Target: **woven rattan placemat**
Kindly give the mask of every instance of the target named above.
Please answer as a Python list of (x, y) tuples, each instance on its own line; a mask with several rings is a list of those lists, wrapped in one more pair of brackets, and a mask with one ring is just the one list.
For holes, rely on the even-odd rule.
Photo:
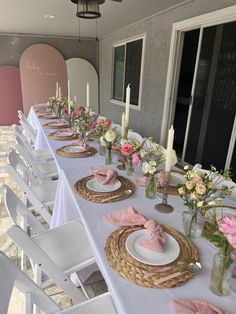
[(68, 125), (66, 124), (62, 124), (56, 125), (55, 122), (49, 122), (43, 125), (44, 128), (53, 129), (59, 129), (68, 128)]
[(89, 146), (86, 150), (79, 152), (69, 152), (64, 149), (69, 146), (64, 146), (62, 147), (57, 149), (56, 152), (59, 155), (63, 157), (72, 158), (81, 158), (90, 157), (97, 153), (97, 150), (93, 147)]
[(132, 182), (126, 178), (119, 176), (117, 178), (121, 183), (121, 187), (118, 189), (112, 192), (98, 192), (91, 190), (87, 187), (87, 182), (93, 178), (95, 177), (92, 175), (87, 177), (86, 177), (76, 182), (74, 186), (75, 191), (83, 198), (92, 202), (99, 203), (107, 203), (119, 201), (127, 198), (133, 194), (135, 190), (135, 186), (133, 182)]
[[(133, 232), (144, 227), (123, 227), (116, 230), (108, 237), (105, 247), (105, 254), (109, 264), (116, 273), (127, 280), (142, 286), (153, 288), (167, 288), (179, 286), (183, 284), (196, 274), (186, 271), (186, 267), (189, 263), (198, 261), (199, 258), (197, 249), (193, 243), (182, 234), (182, 233), (175, 229), (166, 225), (162, 225), (163, 230), (168, 233), (176, 239), (180, 246), (180, 253), (178, 258), (173, 262), (163, 266), (151, 266), (140, 262), (133, 258), (126, 250), (126, 238)], [(166, 279), (166, 277), (173, 274), (177, 274), (177, 276), (173, 275), (174, 278)], [(166, 281), (161, 283), (161, 279)]]
[(58, 116), (56, 115), (50, 115), (50, 116), (42, 114), (39, 114), (38, 117), (39, 118), (47, 120), (54, 119), (58, 119)]
[(56, 135), (58, 134), (57, 132), (59, 131), (54, 131), (56, 132), (51, 133), (48, 135), (49, 139), (59, 141), (61, 141), (74, 140), (79, 138), (79, 135), (77, 134), (75, 134), (67, 136), (60, 136)]

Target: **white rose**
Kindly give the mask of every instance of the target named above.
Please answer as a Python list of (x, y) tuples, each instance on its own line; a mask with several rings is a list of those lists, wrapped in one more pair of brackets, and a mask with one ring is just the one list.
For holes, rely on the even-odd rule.
[(184, 168), (184, 169), (186, 172), (189, 168), (189, 166), (185, 165)]
[(105, 133), (104, 137), (107, 142), (113, 143), (115, 140), (117, 136), (117, 134), (115, 130), (116, 129), (110, 129)]

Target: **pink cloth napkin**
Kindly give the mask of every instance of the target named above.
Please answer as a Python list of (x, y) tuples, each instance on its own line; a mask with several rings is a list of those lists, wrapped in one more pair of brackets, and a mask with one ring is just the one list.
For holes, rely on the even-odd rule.
[(144, 225), (145, 228), (149, 231), (149, 235), (148, 239), (143, 239), (139, 241), (139, 244), (145, 248), (149, 249), (149, 250), (157, 252), (161, 252), (163, 253), (165, 248), (166, 238), (164, 234), (160, 225), (154, 220), (148, 220)]
[(144, 225), (147, 220), (144, 216), (131, 206), (130, 207), (121, 209), (117, 211), (107, 214), (104, 218), (104, 220), (112, 224), (119, 226), (135, 226)]
[[(157, 182), (157, 187), (159, 187), (163, 188), (165, 185), (165, 176), (164, 171), (159, 172), (156, 176)], [(147, 178), (146, 176), (142, 176), (138, 178), (137, 181), (136, 180), (138, 186), (145, 186)]]
[(86, 149), (90, 146), (88, 144), (83, 141), (76, 141), (69, 143), (68, 147), (69, 146), (77, 146), (83, 149)]
[(149, 231), (149, 235), (147, 239), (143, 239), (139, 241), (140, 245), (150, 250), (157, 252), (164, 252), (164, 249), (166, 240), (161, 228), (159, 224), (154, 220), (148, 220), (144, 217), (142, 213), (139, 212), (131, 206), (126, 208), (110, 213), (104, 217), (104, 220), (112, 224), (119, 226), (136, 226), (143, 225)]
[(227, 314), (227, 313), (213, 305), (209, 303), (196, 299), (177, 299), (169, 301), (169, 305), (174, 312), (176, 313), (180, 313), (203, 314)]
[(117, 179), (117, 173), (115, 170), (99, 167), (92, 167), (91, 169), (92, 173), (94, 176), (97, 182), (102, 185), (111, 184), (115, 184), (115, 183)]

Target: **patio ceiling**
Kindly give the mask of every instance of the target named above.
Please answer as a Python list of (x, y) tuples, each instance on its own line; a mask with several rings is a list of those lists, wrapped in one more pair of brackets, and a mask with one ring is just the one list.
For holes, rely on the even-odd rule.
[[(78, 36), (78, 19), (75, 15), (76, 11), (76, 6), (69, 0), (0, 0), (0, 27), (1, 33), (14, 33), (35, 34), (61, 36)], [(133, 23), (153, 14), (177, 5), (183, 2), (188, 2), (192, 0), (124, 0), (120, 3), (107, 0), (100, 7), (102, 17), (98, 20), (98, 36), (102, 36)], [(95, 37), (96, 31), (96, 20), (81, 20), (80, 26), (81, 32), (81, 36), (86, 37)], [(44, 15), (55, 15), (54, 19), (45, 18)]]

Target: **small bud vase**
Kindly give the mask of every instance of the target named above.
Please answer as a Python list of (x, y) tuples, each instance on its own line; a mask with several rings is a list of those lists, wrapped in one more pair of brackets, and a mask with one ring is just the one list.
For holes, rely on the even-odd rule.
[(147, 178), (146, 177), (146, 181), (145, 190), (146, 198), (153, 199), (156, 197), (157, 189), (156, 177), (155, 174), (149, 174)]
[(126, 158), (125, 163), (125, 167), (126, 173), (129, 177), (130, 176), (134, 174), (134, 166), (132, 162), (132, 159), (130, 158)]
[(113, 163), (112, 157), (112, 153), (111, 148), (106, 147), (108, 148), (106, 148), (105, 160), (105, 164), (108, 165)]
[(230, 284), (230, 280), (232, 275), (233, 263), (230, 252), (226, 254), (222, 254), (222, 252), (218, 252), (214, 257), (213, 260), (211, 272), (210, 283), (210, 291), (219, 296), (224, 296), (228, 294), (229, 292)]
[(184, 211), (182, 214), (182, 223), (185, 235), (190, 238), (195, 238), (200, 237), (203, 229), (204, 222), (204, 218), (198, 211), (194, 211), (190, 210), (188, 211)]
[(106, 155), (106, 151), (107, 149), (105, 145), (100, 142), (99, 145), (99, 153), (101, 156), (105, 156)]

